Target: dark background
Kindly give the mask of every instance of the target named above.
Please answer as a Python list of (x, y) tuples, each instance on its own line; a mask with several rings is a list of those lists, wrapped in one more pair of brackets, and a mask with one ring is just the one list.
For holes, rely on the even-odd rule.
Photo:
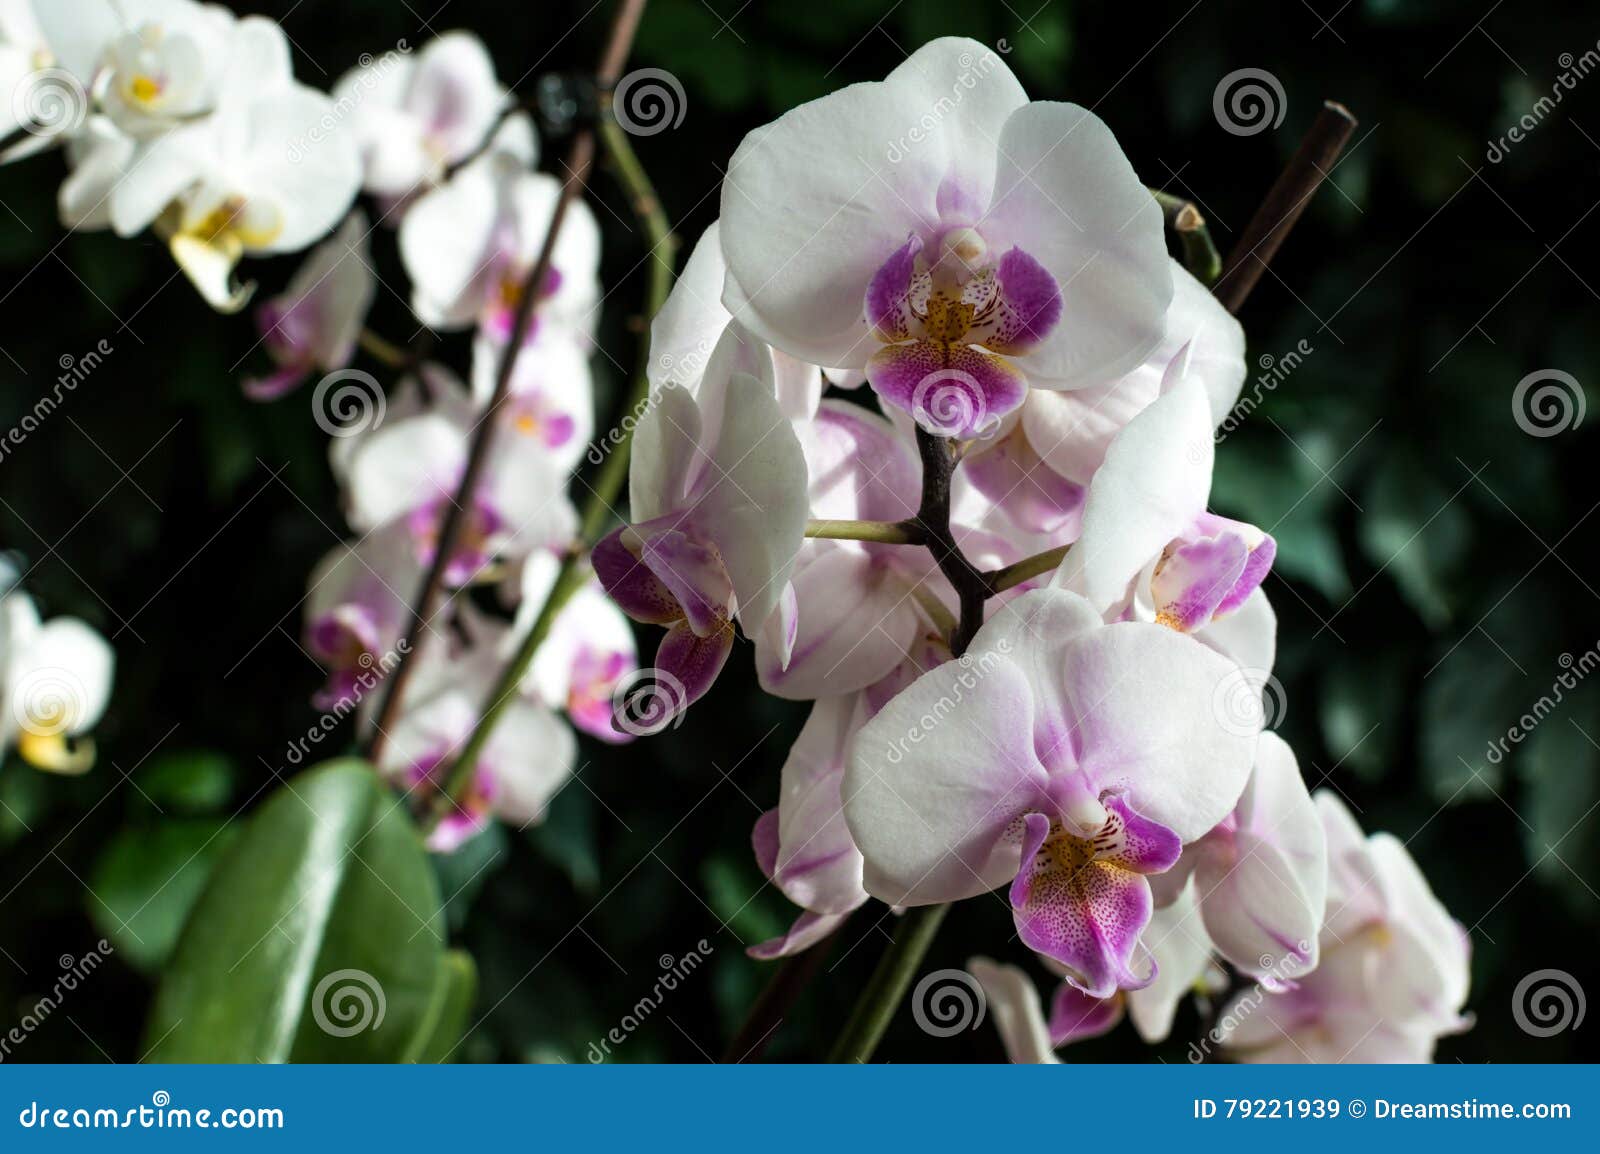
[[(1595, 584), (1594, 424), (1533, 438), (1512, 420), (1511, 390), (1539, 368), (1595, 380), (1595, 252), (1600, 78), (1588, 76), (1497, 164), (1485, 152), (1600, 35), (1583, 5), (1490, 6), (1490, 0), (1079, 3), (813, 0), (803, 5), (651, 0), (634, 60), (678, 75), (689, 97), (681, 127), (637, 142), (670, 215), (689, 244), (716, 215), (719, 174), (742, 134), (799, 101), (888, 71), (929, 36), (956, 32), (998, 45), (1033, 96), (1082, 102), (1108, 121), (1148, 183), (1197, 198), (1226, 250), (1327, 96), (1344, 101), (1362, 121), (1350, 149), (1243, 312), (1253, 366), (1307, 341), (1314, 351), (1219, 450), (1214, 506), (1272, 529), (1281, 550), (1268, 590), (1279, 612), (1283, 723), (1308, 780), (1343, 792), (1365, 825), (1406, 839), (1446, 906), (1472, 931), (1474, 1031), (1441, 1044), (1441, 1061), (1565, 1061), (1593, 1055), (1592, 1029), (1533, 1039), (1512, 1021), (1511, 991), (1529, 971), (1555, 966), (1595, 991), (1600, 878), (1600, 716), (1586, 684), (1497, 765), (1485, 750), (1600, 641)], [(290, 772), (284, 749), (315, 717), (306, 700), (321, 677), (296, 643), (306, 573), (345, 530), (306, 393), (263, 407), (240, 397), (238, 376), (263, 364), (249, 319), (212, 316), (152, 240), (64, 234), (53, 216), (59, 157), (0, 169), (0, 423), (8, 427), (52, 385), (59, 361), (108, 340), (114, 350), (28, 441), (0, 460), (0, 545), (36, 564), (26, 583), (48, 614), (81, 614), (114, 641), (120, 665), (95, 772), (77, 781), (45, 777), (10, 757), (0, 771), (0, 1020), (7, 1027), (55, 981), (62, 955), (82, 956), (105, 934), (118, 955), (11, 1060), (135, 1060), (153, 976), (222, 836), (164, 885), (210, 834)], [(745, 645), (713, 693), (675, 732), (616, 751), (585, 743), (585, 767), (542, 829), (489, 834), (441, 866), (453, 933), (479, 961), (479, 1023), (460, 1052), (469, 1060), (579, 1060), (656, 982), (660, 958), (710, 942), (713, 959), (619, 1048), (617, 1061), (717, 1056), (768, 972), (741, 949), (778, 931), (794, 911), (763, 881), (748, 849), (750, 823), (776, 800), (778, 770), (805, 711), (759, 694)], [(286, 19), (300, 79), (326, 89), (363, 53), (457, 27), (483, 34), (505, 79), (591, 65), (605, 32), (607, 5), (371, 2), (235, 4)], [(773, 1056), (816, 1057), (836, 1033), (893, 924), (875, 903), (850, 921), (832, 965), (777, 1035)], [(617, 362), (631, 365), (642, 246), (614, 183), (596, 182), (611, 303), (602, 340)], [(1217, 80), (1244, 66), (1271, 70), (1288, 93), (1282, 125), (1254, 137), (1224, 133), (1211, 112)], [(958, 965), (976, 951), (1024, 961), (1002, 902), (971, 900), (953, 912), (926, 965)], [(923, 1036), (903, 1012), (879, 1056), (896, 1061), (998, 1057), (992, 1028), (944, 1041)], [(1180, 1060), (1200, 1022), (1185, 1009), (1166, 1048), (1146, 1050), (1128, 1028), (1068, 1052), (1068, 1060)], [(380, 235), (376, 330), (399, 340), (413, 335), (390, 235)], [(604, 429), (619, 372), (598, 356)], [(267, 294), (292, 272), (293, 259), (256, 267)], [(465, 338), (450, 339), (445, 353), (464, 365)]]

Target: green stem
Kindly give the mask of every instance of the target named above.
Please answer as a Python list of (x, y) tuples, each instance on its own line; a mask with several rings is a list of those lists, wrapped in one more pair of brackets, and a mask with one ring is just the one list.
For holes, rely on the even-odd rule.
[(1208, 287), (1216, 282), (1222, 271), (1222, 258), (1210, 234), (1206, 219), (1194, 203), (1184, 198), (1159, 190), (1151, 190), (1161, 207), (1166, 225), (1178, 238), (1184, 265), (1195, 277)]
[(916, 523), (849, 520), (812, 519), (807, 522), (805, 536), (810, 538), (867, 541), (890, 544), (921, 545), (925, 540), (925, 534)]
[[(564, 557), (552, 590), (517, 652), (503, 670), (477, 723), (449, 770), (429, 823), (430, 829), (459, 805), (472, 783), (477, 762), (503, 711), (517, 696), (521, 683), (561, 609), (589, 578), (589, 567), (583, 563), (583, 551), (594, 544), (604, 531), (628, 476), (630, 426), (619, 426), (617, 442), (592, 481), (582, 517), (579, 546)], [(615, 123), (606, 119), (597, 128), (602, 148), (629, 196), (630, 202), (644, 229), (651, 262), (644, 313), (647, 320), (659, 311), (671, 290), (677, 242), (646, 173), (632, 149), (628, 135)], [(641, 409), (648, 404), (648, 338), (643, 341), (631, 389), (624, 401), (624, 412)]]
[(950, 908), (947, 904), (911, 908), (901, 918), (892, 941), (858, 1000), (849, 1020), (829, 1056), (829, 1061), (835, 1063), (864, 1063), (870, 1060), (935, 936), (944, 917)]
[(362, 328), (357, 339), (360, 347), (375, 359), (392, 368), (405, 368), (412, 362), (413, 358), (408, 350), (382, 337), (370, 329)]
[(1067, 544), (1033, 555), (1006, 567), (991, 571), (985, 575), (993, 593), (999, 593), (1058, 568), (1072, 546)]

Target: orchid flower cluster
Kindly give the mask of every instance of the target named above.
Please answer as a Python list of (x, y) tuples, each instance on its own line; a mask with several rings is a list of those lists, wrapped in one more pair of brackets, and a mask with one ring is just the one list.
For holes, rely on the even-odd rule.
[[(581, 201), (567, 209), (543, 280), (530, 281), (560, 199), (560, 182), (534, 170), (538, 140), (477, 38), (461, 32), (366, 59), (325, 95), (295, 81), (281, 28), (191, 0), (8, 0), (0, 8), (0, 69), (34, 78), (6, 159), (62, 143), (69, 168), (58, 202), (67, 225), (157, 236), (215, 309), (243, 309), (255, 288), (236, 272), (243, 258), (312, 249), (287, 288), (256, 311), (268, 371), (243, 382), (253, 399), (281, 398), (310, 379), (363, 417), (331, 428), (330, 462), (354, 533), (310, 574), (304, 645), (328, 673), (316, 707), (375, 720), (375, 689), (399, 660), (415, 662), (376, 762), (405, 791), (433, 796), (466, 748), (476, 759), (429, 844), (448, 852), (498, 818), (534, 823), (576, 767), (575, 729), (605, 742), (631, 738), (615, 704), (642, 672), (655, 684), (647, 730), (661, 729), (710, 691), (742, 632), (766, 692), (813, 705), (782, 769), (779, 797), (751, 831), (757, 865), (799, 911), (788, 931), (749, 950), (761, 959), (794, 955), (829, 937), (869, 896), (901, 910), (993, 895), (1009, 907), (1016, 935), (1058, 981), (1047, 1018), (1033, 979), (1018, 967), (973, 959), (1012, 1058), (1037, 1062), (1128, 1017), (1146, 1041), (1165, 1039), (1184, 998), (1210, 1003), (1238, 982), (1210, 1036), (1235, 1060), (1429, 1060), (1438, 1037), (1467, 1027), (1468, 943), (1397, 840), (1364, 835), (1336, 796), (1309, 792), (1292, 750), (1265, 726), (1277, 622), (1263, 587), (1277, 548), (1270, 532), (1208, 511), (1218, 426), (1231, 415), (1246, 373), (1241, 326), (1167, 250), (1161, 210), (1102, 120), (1076, 105), (1030, 100), (999, 55), (968, 39), (933, 40), (878, 83), (857, 84), (801, 106), (748, 135), (725, 170), (718, 221), (704, 232), (651, 331), (648, 400), (632, 434), (628, 521), (601, 538), (485, 737), (485, 706), (582, 548), (567, 483), (596, 430), (589, 363), (599, 302), (599, 226)], [(38, 763), (71, 770), (106, 700), (111, 653), (81, 622), (41, 622), (26, 595), (8, 591), (0, 621), (0, 685), (12, 702), (42, 667), (73, 665), (90, 691), (54, 716), (56, 745), (1, 718), (0, 735)], [(375, 294), (372, 214), (394, 230), (419, 326), (471, 336), (467, 380), (416, 348), (391, 357), (406, 374), (387, 397), (351, 390), (357, 349), (386, 347), (364, 328)], [(481, 422), (497, 423), (472, 491), (460, 492)], [(437, 562), (450, 595), (438, 611), (412, 598)], [(644, 672), (628, 620), (665, 629)], [(44, 78), (82, 105), (48, 127)], [(406, 651), (413, 613), (426, 613), (417, 654)], [(440, 563), (444, 523), (464, 528)]]
[[(329, 458), (356, 541), (335, 547), (311, 575), (305, 603), (305, 645), (329, 676), (313, 703), (337, 718), (353, 710), (376, 724), (374, 689), (403, 657), (418, 662), (376, 756), (379, 770), (421, 801), (437, 792), (492, 696), (497, 675), (532, 627), (578, 534), (578, 519), (565, 487), (592, 434), (594, 399), (588, 362), (598, 301), (599, 228), (584, 204), (570, 207), (528, 326), (518, 335), (513, 318), (557, 204), (559, 181), (533, 170), (537, 139), (527, 116), (510, 110), (481, 40), (453, 32), (426, 45), (396, 77), (365, 66), (340, 82), (337, 92), (366, 92), (349, 128), (360, 144), (362, 185), (397, 232), (417, 321), (438, 333), (471, 333), (471, 371), (465, 383), (443, 363), (421, 359), (374, 412), (374, 398), (352, 382), (328, 397), (335, 411), (363, 417), (336, 427)], [(429, 836), (430, 847), (449, 852), (483, 829), (492, 815), (523, 825), (538, 821), (577, 763), (574, 727), (609, 743), (632, 737), (613, 725), (612, 693), (638, 667), (631, 628), (592, 578), (564, 603), (517, 692), (479, 753), (467, 786)], [(277, 370), (244, 385), (249, 396), (278, 397), (318, 370), (329, 371), (319, 388), (342, 381), (376, 288), (367, 249), (371, 227), (359, 209), (311, 255), (283, 293), (262, 305), (257, 319)], [(417, 654), (405, 651), (412, 599), (438, 552), (443, 526), (465, 474), (471, 444), (482, 421), (495, 421), (491, 453), (461, 511), (464, 525), (442, 567), (448, 603), (427, 625)], [(462, 594), (489, 585), (507, 614), (478, 609)], [(502, 363), (509, 363), (509, 396), (488, 408)]]
[[(1127, 1011), (1146, 1039), (1165, 1038), (1183, 997), (1218, 993), (1229, 969), (1248, 985), (1219, 1044), (1238, 1059), (1429, 1058), (1436, 1037), (1464, 1027), (1468, 944), (1395, 840), (1364, 838), (1331, 795), (1310, 796), (1291, 749), (1263, 726), (1277, 622), (1262, 586), (1277, 547), (1266, 531), (1207, 511), (1217, 428), (1233, 407), (1246, 372), (1241, 327), (1165, 249), (1161, 211), (1102, 121), (1073, 104), (1030, 102), (1001, 59), (976, 42), (950, 39), (930, 42), (879, 83), (858, 84), (795, 109), (747, 136), (726, 170), (719, 221), (704, 234), (652, 331), (653, 407), (635, 434), (630, 522), (599, 543), (593, 562), (607, 590), (635, 621), (667, 627), (653, 662), (687, 706), (708, 691), (742, 629), (767, 692), (814, 704), (783, 768), (778, 805), (758, 819), (751, 838), (760, 869), (801, 910), (788, 932), (749, 951), (767, 959), (814, 947), (871, 896), (900, 909), (1003, 893), (1019, 938), (1061, 982), (1046, 1023), (1032, 982), (1020, 969), (975, 959), (1014, 1058), (1046, 1061), (1061, 1044), (1107, 1030)], [(988, 580), (980, 627), (963, 650), (964, 602), (943, 549)], [(929, 455), (951, 460), (948, 535), (923, 523)], [(1021, 561), (1065, 550), (1059, 564), (1017, 583), (993, 580)], [(884, 148), (885, 132), (916, 125), (915, 145)]]
[[(404, 657), (411, 601), (431, 561), (479, 423), (497, 421), (496, 447), (465, 510), (466, 526), (443, 569), (449, 591), (492, 585), (507, 612), (497, 617), (456, 596), (429, 623), (378, 768), (425, 798), (477, 721), (497, 671), (531, 626), (578, 531), (565, 483), (592, 433), (594, 400), (588, 362), (598, 301), (599, 226), (581, 202), (567, 214), (548, 275), (534, 289), (533, 320), (509, 348), (525, 284), (556, 207), (560, 182), (535, 170), (537, 134), (499, 79), (483, 41), (463, 31), (363, 60), (326, 95), (293, 80), (286, 34), (274, 22), (187, 0), (56, 0), (4, 8), (5, 67), (26, 74), (22, 154), (62, 144), (70, 171), (59, 192), (60, 216), (69, 227), (157, 233), (208, 304), (225, 313), (245, 307), (255, 289), (235, 272), (242, 258), (312, 249), (286, 288), (255, 312), (269, 369), (242, 382), (246, 396), (271, 401), (322, 373), (312, 404), (332, 436), (330, 458), (356, 542), (338, 545), (312, 572), (306, 599), (305, 649), (327, 669), (327, 684), (312, 699), (332, 723), (353, 712), (372, 720), (375, 688)], [(631, 737), (612, 726), (611, 692), (637, 665), (630, 626), (593, 581), (568, 600), (483, 754), (470, 786), (430, 837), (436, 849), (453, 849), (496, 814), (521, 823), (536, 821), (576, 764), (574, 726), (609, 742)], [(376, 230), (359, 194), (396, 235), (417, 322), (438, 333), (471, 332), (471, 372), (465, 382), (442, 363), (401, 355), (364, 328), (377, 288), (370, 245)], [(8, 598), (8, 687), (41, 658), (20, 598)], [(351, 363), (364, 344), (403, 362), (408, 374), (388, 396)], [(509, 358), (510, 397), (487, 416), (501, 361)], [(99, 688), (65, 732), (92, 723), (105, 694)], [(58, 637), (73, 623), (51, 622)]]

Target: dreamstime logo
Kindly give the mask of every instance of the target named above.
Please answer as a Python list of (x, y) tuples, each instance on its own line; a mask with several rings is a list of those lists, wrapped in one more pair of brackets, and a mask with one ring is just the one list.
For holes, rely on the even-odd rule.
[(101, 339), (90, 349), (78, 356), (63, 352), (57, 359), (57, 365), (61, 370), (52, 389), (39, 395), (29, 410), (24, 412), (16, 424), (0, 438), (0, 460), (13, 448), (22, 445), (65, 400), (93, 372), (102, 364), (105, 358), (114, 350), (109, 340)]
[(12, 115), (22, 129), (30, 134), (47, 138), (74, 132), (83, 124), (88, 112), (88, 95), (83, 86), (72, 73), (62, 68), (50, 67), (34, 71), (22, 78), (12, 93)]
[(1213, 112), (1220, 126), (1229, 133), (1238, 136), (1256, 135), (1270, 128), (1275, 129), (1282, 123), (1287, 109), (1286, 95), (1282, 85), (1275, 75), (1263, 69), (1246, 67), (1223, 76), (1213, 92)]
[(382, 424), (386, 411), (386, 399), (382, 387), (372, 375), (362, 370), (342, 369), (324, 376), (314, 388), (311, 400), (314, 420), (323, 431), (336, 438), (344, 438), (375, 430)]
[(1486, 750), (1486, 760), (1493, 765), (1499, 765), (1510, 752), (1511, 747), (1518, 745), (1530, 735), (1536, 727), (1564, 701), (1568, 691), (1575, 690), (1581, 681), (1600, 666), (1600, 642), (1574, 659), (1570, 653), (1562, 653), (1556, 661), (1562, 671), (1552, 684), (1548, 693), (1544, 694), (1510, 727), (1502, 738), (1490, 742)]
[(995, 645), (976, 655), (970, 650), (955, 660), (960, 669), (949, 692), (945, 694), (909, 726), (904, 735), (891, 742), (886, 756), (891, 765), (899, 765), (913, 746), (918, 746), (926, 739), (955, 711), (971, 691), (1009, 655), (1012, 647), (1009, 639), (1001, 638)]
[(88, 692), (82, 680), (72, 671), (59, 667), (41, 667), (29, 671), (17, 683), (12, 696), (14, 716), (21, 729), (35, 737), (46, 738), (58, 736), (69, 731), (86, 712)]
[(943, 969), (927, 973), (917, 984), (912, 993), (912, 1015), (919, 1028), (928, 1035), (939, 1038), (947, 1038), (980, 1026), (986, 1016), (986, 1000), (981, 985), (974, 976), (961, 969)]
[(661, 972), (648, 993), (644, 994), (598, 1042), (590, 1042), (586, 1058), (592, 1064), (598, 1064), (611, 1055), (614, 1047), (622, 1045), (665, 1001), (668, 994), (672, 993), (709, 959), (715, 948), (702, 937), (680, 959), (669, 953), (662, 953), (657, 961)]
[(1233, 407), (1215, 429), (1213, 439), (1218, 445), (1247, 418), (1255, 409), (1315, 351), (1309, 341), (1303, 338), (1298, 343), (1280, 356), (1265, 352), (1258, 357), (1257, 364), (1261, 371), (1256, 377), (1252, 388), (1246, 393), (1243, 389)]
[(963, 436), (981, 436), (993, 430), (1000, 420), (988, 413), (985, 393), (977, 380), (970, 372), (952, 368), (942, 368), (924, 376), (914, 390), (911, 400), (911, 411), (918, 424), (932, 434), (948, 437)]
[[(1001, 61), (994, 51), (985, 50), (978, 58), (969, 52), (961, 52), (956, 61), (962, 70), (946, 94), (941, 94), (928, 110), (898, 138), (889, 142), (885, 155), (891, 164), (898, 164), (919, 145), (935, 136), (944, 120), (953, 114), (964, 101), (966, 93), (975, 89)], [(1012, 48), (1004, 37), (996, 42), (996, 48), (1002, 56), (1010, 53)]]
[(657, 68), (642, 68), (629, 73), (618, 83), (612, 95), (612, 114), (618, 125), (631, 135), (650, 136), (680, 126), (686, 114), (687, 98), (681, 82), (670, 72)]
[(642, 668), (620, 679), (613, 690), (612, 701), (613, 724), (617, 730), (636, 736), (650, 736), (681, 724), (688, 701), (686, 686), (669, 671), (653, 668)]
[(1558, 969), (1548, 968), (1529, 973), (1517, 985), (1512, 996), (1512, 1013), (1517, 1025), (1526, 1033), (1535, 1037), (1550, 1037), (1569, 1029), (1576, 1030), (1581, 1026), (1586, 1010), (1586, 999), (1582, 987), (1572, 974)]
[(341, 969), (329, 973), (319, 981), (312, 994), (312, 1014), (317, 1026), (330, 1036), (341, 1038), (380, 1028), (386, 1012), (386, 999), (381, 985), (373, 975), (360, 969)]
[(1542, 438), (1553, 436), (1580, 425), (1586, 413), (1586, 397), (1583, 387), (1573, 375), (1558, 369), (1540, 369), (1522, 378), (1515, 387), (1512, 398), (1512, 414), (1519, 428), (1529, 435)]
[(1259, 970), (1255, 985), (1235, 999), (1215, 1020), (1199, 1040), (1190, 1044), (1187, 1057), (1191, 1064), (1200, 1064), (1265, 1002), (1269, 994), (1294, 989), (1293, 978), (1303, 973), (1313, 947), (1310, 941), (1302, 939), (1277, 957), (1264, 953), (1257, 959)]
[(1268, 670), (1236, 667), (1216, 684), (1212, 697), (1213, 716), (1225, 731), (1236, 736), (1252, 736), (1264, 729), (1274, 728), (1282, 722), (1287, 710), (1286, 694), (1281, 683)]

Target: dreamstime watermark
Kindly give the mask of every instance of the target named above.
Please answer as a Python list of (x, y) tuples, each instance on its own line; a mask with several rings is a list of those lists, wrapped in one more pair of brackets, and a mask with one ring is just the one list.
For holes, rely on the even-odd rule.
[(392, 649), (375, 658), (370, 652), (363, 652), (357, 660), (361, 672), (353, 674), (348, 690), (308, 728), (304, 735), (291, 741), (285, 751), (286, 760), (293, 765), (299, 766), (312, 750), (336, 730), (341, 722), (358, 708), (365, 695), (377, 686), (410, 652), (411, 647), (405, 638), (401, 638)]
[(336, 438), (346, 438), (375, 430), (381, 426), (386, 413), (386, 397), (382, 387), (375, 377), (365, 371), (346, 368), (327, 374), (316, 385), (310, 398), (314, 421), (325, 433)]
[(284, 1110), (273, 1107), (226, 1107), (221, 1109), (173, 1107), (171, 1093), (158, 1089), (152, 1095), (150, 1104), (120, 1109), (104, 1107), (54, 1107), (33, 1101), (19, 1112), (18, 1122), (24, 1129), (285, 1129)]
[(1571, 52), (1562, 53), (1557, 59), (1558, 66), (1563, 70), (1552, 83), (1549, 94), (1540, 96), (1508, 129), (1501, 137), (1488, 143), (1485, 160), (1496, 165), (1507, 156), (1514, 145), (1526, 139), (1563, 100), (1566, 92), (1573, 91), (1579, 82), (1600, 66), (1600, 41), (1595, 46), (1576, 58)]
[(102, 937), (91, 951), (79, 958), (64, 953), (58, 960), (62, 973), (55, 981), (51, 990), (38, 998), (21, 1016), (19, 1021), (0, 1035), (0, 1063), (12, 1055), (13, 1047), (22, 1045), (63, 1003), (99, 966), (115, 952), (111, 944)]
[(1257, 961), (1262, 972), (1251, 989), (1233, 1001), (1222, 1014), (1218, 1016), (1198, 1041), (1190, 1043), (1186, 1057), (1191, 1064), (1204, 1063), (1216, 1047), (1222, 1045), (1228, 1036), (1263, 1005), (1269, 994), (1292, 988), (1292, 976), (1311, 955), (1312, 944), (1303, 940), (1296, 943), (1294, 949), (1277, 958), (1265, 953)]
[(628, 73), (617, 84), (612, 92), (611, 109), (613, 118), (624, 131), (634, 136), (651, 136), (680, 126), (687, 112), (687, 98), (682, 84), (674, 74), (659, 68), (641, 68)]
[(969, 439), (982, 438), (997, 429), (1001, 419), (988, 411), (986, 394), (977, 379), (970, 373), (956, 368), (941, 368), (926, 375), (919, 382), (912, 393), (910, 411), (918, 424), (933, 435)]
[(344, 1038), (381, 1028), (386, 1012), (386, 998), (381, 984), (375, 976), (364, 970), (348, 968), (330, 972), (319, 981), (312, 993), (312, 1016), (317, 1026), (325, 1033), (333, 1037)]
[(1519, 981), (1512, 994), (1512, 1015), (1518, 1027), (1531, 1036), (1543, 1038), (1580, 1027), (1586, 1013), (1586, 999), (1582, 986), (1572, 974), (1558, 969), (1548, 968), (1529, 973)]
[(18, 127), (31, 135), (47, 138), (73, 133), (82, 126), (88, 116), (90, 101), (89, 94), (75, 75), (66, 69), (51, 66), (34, 70), (19, 79), (11, 93), (11, 114)]
[(1259, 407), (1265, 398), (1276, 390), (1315, 350), (1307, 339), (1302, 338), (1290, 350), (1276, 357), (1269, 353), (1262, 353), (1256, 362), (1261, 370), (1248, 393), (1243, 391), (1229, 412), (1218, 425), (1214, 434), (1214, 441), (1219, 444)]
[(980, 681), (997, 667), (1012, 648), (1009, 639), (1001, 638), (994, 646), (975, 656), (971, 651), (956, 660), (961, 669), (951, 693), (944, 694), (932, 707), (913, 722), (905, 734), (891, 743), (886, 757), (890, 764), (898, 765), (910, 751), (911, 747), (919, 745), (930, 736), (949, 715), (955, 712), (968, 693), (978, 685)]
[(648, 993), (639, 999), (617, 1025), (612, 1027), (598, 1042), (591, 1042), (586, 1056), (591, 1065), (599, 1063), (612, 1054), (613, 1047), (622, 1045), (664, 1002), (667, 995), (677, 990), (680, 984), (704, 963), (714, 951), (709, 942), (702, 938), (682, 958), (675, 958), (670, 954), (663, 954), (657, 961), (662, 972)]
[(612, 718), (614, 727), (619, 731), (637, 737), (650, 736), (681, 725), (688, 703), (687, 689), (680, 679), (666, 670), (651, 667), (638, 669), (619, 679), (612, 692)]
[(919, 980), (911, 995), (912, 1015), (916, 1024), (924, 1033), (937, 1038), (948, 1038), (965, 1031), (977, 1029), (986, 1017), (986, 998), (981, 985), (973, 975), (962, 969), (950, 968), (930, 972)]
[(61, 370), (51, 391), (40, 396), (33, 405), (0, 439), (0, 462), (12, 448), (18, 447), (58, 409), (64, 401), (114, 350), (110, 341), (102, 338), (89, 351), (77, 356), (64, 352), (56, 362)]
[(394, 47), (376, 58), (370, 53), (363, 53), (358, 59), (359, 68), (350, 86), (339, 94), (330, 111), (326, 112), (306, 131), (290, 142), (285, 155), (291, 164), (299, 164), (310, 150), (330, 138), (367, 98), (387, 77), (389, 72), (412, 51), (406, 39), (399, 39)]
[[(953, 82), (949, 93), (940, 97), (925, 113), (900, 136), (888, 143), (885, 155), (890, 164), (897, 164), (907, 157), (916, 146), (930, 139), (948, 116), (952, 115), (963, 102), (966, 93), (973, 90), (994, 68), (1002, 63), (995, 50), (985, 50), (981, 56), (976, 57), (970, 52), (962, 52), (956, 60), (962, 71)], [(996, 41), (996, 48), (1001, 56), (1011, 53), (1012, 49), (1007, 40), (1003, 38)]]
[(1251, 136), (1279, 126), (1286, 115), (1287, 101), (1283, 86), (1274, 74), (1264, 69), (1249, 67), (1230, 72), (1219, 81), (1213, 93), (1213, 112), (1218, 123), (1228, 133), (1238, 136)]
[(1525, 740), (1541, 722), (1561, 704), (1567, 691), (1575, 690), (1587, 675), (1600, 666), (1600, 642), (1574, 659), (1570, 653), (1562, 653), (1556, 662), (1565, 672), (1558, 675), (1548, 691), (1530, 706), (1502, 737), (1489, 743), (1486, 752), (1486, 760), (1493, 765), (1498, 765), (1510, 753), (1510, 749)]
[(1580, 426), (1586, 414), (1586, 396), (1582, 385), (1572, 374), (1556, 369), (1540, 369), (1526, 375), (1515, 386), (1512, 397), (1512, 415), (1519, 428), (1529, 435), (1541, 438), (1550, 437)]
[(1212, 694), (1212, 707), (1214, 718), (1225, 731), (1236, 736), (1251, 737), (1266, 729), (1276, 728), (1282, 721), (1287, 711), (1287, 696), (1283, 686), (1269, 670), (1236, 666), (1218, 681)]

